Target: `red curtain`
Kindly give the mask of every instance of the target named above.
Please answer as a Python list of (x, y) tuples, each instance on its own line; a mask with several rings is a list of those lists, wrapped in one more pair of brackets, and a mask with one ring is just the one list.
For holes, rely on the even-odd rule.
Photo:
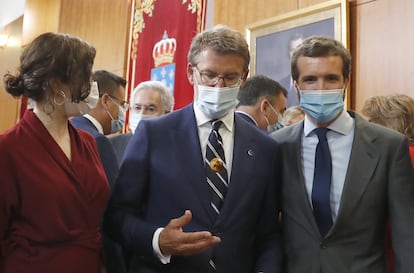
[[(181, 108), (189, 103), (193, 100), (193, 88), (188, 82), (186, 74), (187, 60), (187, 54), (193, 37), (204, 28), (205, 20), (205, 16), (206, 0), (137, 0), (133, 2), (132, 12), (131, 33), (129, 46), (128, 73), (127, 77), (128, 85), (127, 89), (128, 95), (128, 99), (130, 93), (140, 82), (152, 79), (155, 80), (167, 81), (167, 85), (170, 84), (175, 100), (175, 109)], [(162, 61), (154, 62), (153, 53), (159, 58), (165, 58)], [(163, 75), (163, 79), (159, 78)]]

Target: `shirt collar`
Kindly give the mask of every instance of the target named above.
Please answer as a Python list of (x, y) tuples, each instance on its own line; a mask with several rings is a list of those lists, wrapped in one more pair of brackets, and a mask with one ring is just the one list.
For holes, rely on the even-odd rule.
[[(197, 126), (199, 127), (203, 126), (211, 121), (211, 118), (208, 118), (201, 110), (194, 101), (193, 105)], [(234, 123), (234, 109), (222, 117), (218, 119), (223, 122), (228, 131), (232, 132)]]
[(95, 126), (99, 133), (104, 134), (102, 125), (101, 125), (99, 121), (97, 120), (92, 116), (88, 114), (85, 114), (84, 117), (88, 119)]
[(259, 126), (255, 119), (248, 113), (240, 110), (237, 110), (234, 112), (239, 113), (248, 117), (254, 122), (256, 126)]
[[(354, 124), (354, 121), (347, 111), (342, 111), (342, 112), (339, 116), (333, 123), (328, 126), (329, 129), (343, 135), (346, 135), (351, 132), (352, 129)], [(317, 126), (312, 122), (308, 116), (309, 115), (305, 115), (304, 126), (304, 133), (307, 138), (311, 133)]]

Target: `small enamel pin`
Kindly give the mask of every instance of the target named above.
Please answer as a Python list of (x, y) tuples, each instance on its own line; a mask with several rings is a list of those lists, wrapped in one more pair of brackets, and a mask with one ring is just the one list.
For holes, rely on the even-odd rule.
[(217, 158), (213, 158), (210, 162), (210, 166), (211, 170), (213, 170), (215, 172), (219, 172), (223, 170), (224, 168), (224, 163), (221, 159), (216, 157)]

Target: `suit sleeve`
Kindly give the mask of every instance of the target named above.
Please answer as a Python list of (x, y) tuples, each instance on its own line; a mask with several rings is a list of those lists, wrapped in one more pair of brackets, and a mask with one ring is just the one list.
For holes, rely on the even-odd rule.
[(106, 136), (102, 135), (95, 138), (96, 139), (97, 147), (102, 164), (109, 183), (110, 185), (111, 190), (113, 190), (118, 175), (118, 171), (119, 169), (117, 157), (114, 151), (112, 144)]
[(281, 191), (281, 156), (281, 150), (276, 142), (272, 143), (274, 149), (270, 149), (275, 156), (274, 157), (273, 163), (269, 164), (269, 171), (272, 175), (265, 195), (263, 199), (265, 201), (263, 205), (262, 214), (260, 215), (257, 232), (257, 241), (255, 254), (257, 254), (255, 272), (281, 272), (282, 261), (281, 238), (281, 228), (279, 219)]
[(414, 178), (407, 139), (403, 138), (395, 147), (395, 151), (393, 151), (394, 158), (390, 158), (390, 167), (388, 171), (388, 189), (389, 214), (391, 223), (392, 241), (395, 259), (395, 273), (406, 273), (411, 272), (414, 267), (414, 260), (412, 256), (414, 252), (414, 235), (413, 231), (414, 223)]
[(103, 228), (106, 233), (125, 247), (133, 251), (139, 255), (144, 255), (153, 256), (152, 241), (152, 237), (157, 227), (154, 225), (147, 223), (143, 220), (142, 209), (145, 205), (145, 199), (147, 190), (148, 178), (149, 136), (146, 122), (142, 122), (136, 132), (132, 137), (126, 149), (115, 188), (106, 211), (104, 218)]

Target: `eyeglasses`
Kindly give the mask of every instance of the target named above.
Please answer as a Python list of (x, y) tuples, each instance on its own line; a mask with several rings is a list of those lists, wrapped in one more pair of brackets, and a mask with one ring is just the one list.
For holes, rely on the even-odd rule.
[(203, 84), (209, 86), (214, 86), (218, 83), (220, 79), (222, 79), (225, 86), (228, 87), (234, 87), (240, 85), (243, 75), (241, 75), (237, 73), (232, 73), (227, 75), (221, 76), (220, 76), (216, 73), (208, 71), (200, 71), (195, 65), (194, 69), (197, 70), (200, 76), (202, 83)]
[[(130, 107), (129, 102), (125, 101), (126, 100), (121, 100), (116, 97), (109, 94), (108, 93), (109, 98), (115, 103), (121, 107), (124, 111), (127, 111), (129, 108)], [(119, 103), (115, 102), (114, 99), (118, 101), (119, 101)]]

